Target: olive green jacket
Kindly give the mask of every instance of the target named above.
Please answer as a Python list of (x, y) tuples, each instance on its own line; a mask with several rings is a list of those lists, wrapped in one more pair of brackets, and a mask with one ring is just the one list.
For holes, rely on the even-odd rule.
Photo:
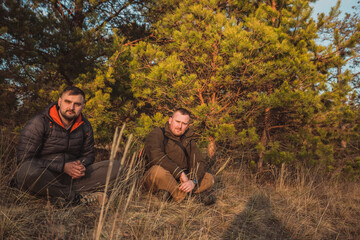
[[(175, 177), (173, 178), (178, 179), (183, 171), (188, 174), (189, 179), (196, 180), (200, 183), (205, 173), (205, 163), (203, 158), (193, 139), (195, 134), (189, 129), (180, 137), (173, 135), (169, 128), (169, 124), (167, 122), (165, 128), (165, 134), (169, 139), (164, 147), (164, 135), (161, 128), (156, 128), (150, 132), (145, 141), (145, 150), (147, 165), (147, 169), (154, 165), (159, 165), (170, 172)], [(182, 148), (176, 143), (176, 141), (181, 143), (185, 148), (190, 159), (188, 163), (186, 155)]]

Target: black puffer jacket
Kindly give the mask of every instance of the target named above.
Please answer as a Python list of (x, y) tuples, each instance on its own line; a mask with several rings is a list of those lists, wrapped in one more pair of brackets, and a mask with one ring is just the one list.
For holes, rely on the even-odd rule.
[(63, 172), (64, 164), (71, 161), (80, 160), (86, 167), (90, 165), (94, 162), (94, 143), (92, 127), (88, 121), (80, 114), (70, 130), (66, 130), (63, 125), (58, 114), (57, 104), (53, 103), (40, 114), (37, 115), (28, 122), (22, 131), (18, 145), (17, 158), (18, 163), (31, 160), (39, 162), (50, 170), (58, 173)]

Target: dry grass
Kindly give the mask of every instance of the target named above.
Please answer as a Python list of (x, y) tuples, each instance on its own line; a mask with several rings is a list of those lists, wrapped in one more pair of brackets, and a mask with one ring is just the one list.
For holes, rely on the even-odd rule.
[[(216, 176), (216, 183), (214, 187), (218, 200), (215, 205), (206, 207), (191, 198), (180, 204), (172, 202), (162, 202), (155, 196), (141, 191), (139, 185), (144, 164), (135, 161), (134, 155), (129, 153), (119, 174), (119, 181), (108, 204), (103, 208), (96, 206), (80, 206), (65, 208), (57, 208), (44, 199), (38, 199), (9, 186), (9, 182), (15, 170), (12, 139), (3, 142), (1, 147), (0, 178), (0, 239), (93, 239), (97, 236), (101, 239), (263, 239), (360, 239), (360, 188), (358, 183), (325, 180), (314, 170), (303, 170), (290, 175), (285, 165), (280, 172), (263, 181), (261, 177), (252, 173), (244, 166), (229, 165)], [(100, 229), (99, 220), (103, 221)]]

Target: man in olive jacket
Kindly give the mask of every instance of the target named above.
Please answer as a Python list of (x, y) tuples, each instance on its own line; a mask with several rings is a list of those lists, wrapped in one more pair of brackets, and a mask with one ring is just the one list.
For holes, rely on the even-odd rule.
[(190, 114), (186, 109), (180, 108), (175, 110), (172, 116), (166, 124), (164, 129), (156, 128), (147, 136), (145, 143), (145, 151), (147, 162), (147, 170), (144, 175), (144, 186), (150, 191), (155, 192), (162, 190), (170, 193), (175, 201), (179, 202), (183, 201), (187, 194), (191, 192), (196, 193), (201, 193), (211, 188), (214, 183), (214, 179), (212, 175), (205, 171), (205, 163), (203, 158), (193, 139), (194, 135), (193, 131), (189, 128)]
[[(53, 103), (42, 112), (31, 119), (22, 130), (18, 146), (17, 157), (19, 166), (16, 176), (16, 183), (19, 188), (37, 196), (49, 197), (53, 199), (63, 199), (67, 202), (72, 203), (87, 203), (87, 201), (94, 200), (93, 196), (80, 193), (93, 191), (104, 186), (109, 165), (109, 161), (103, 161), (94, 164), (94, 144), (93, 131), (89, 122), (81, 113), (85, 105), (85, 96), (83, 91), (76, 87), (70, 86), (64, 90), (57, 102)], [(112, 181), (116, 176), (119, 166), (119, 162), (114, 162), (110, 178)], [(98, 195), (96, 200), (101, 202), (102, 196)]]

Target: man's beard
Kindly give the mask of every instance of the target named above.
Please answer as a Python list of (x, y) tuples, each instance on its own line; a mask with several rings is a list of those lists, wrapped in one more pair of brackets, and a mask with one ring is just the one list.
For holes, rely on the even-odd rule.
[[(72, 121), (77, 118), (77, 116), (74, 111), (68, 110), (64, 112), (60, 111), (59, 111), (63, 118), (69, 121)], [(69, 116), (67, 115), (66, 112), (72, 112), (75, 114), (71, 116)]]
[(176, 128), (173, 130), (170, 131), (174, 134), (173, 135), (177, 136), (181, 136), (185, 133), (181, 131), (181, 129)]

